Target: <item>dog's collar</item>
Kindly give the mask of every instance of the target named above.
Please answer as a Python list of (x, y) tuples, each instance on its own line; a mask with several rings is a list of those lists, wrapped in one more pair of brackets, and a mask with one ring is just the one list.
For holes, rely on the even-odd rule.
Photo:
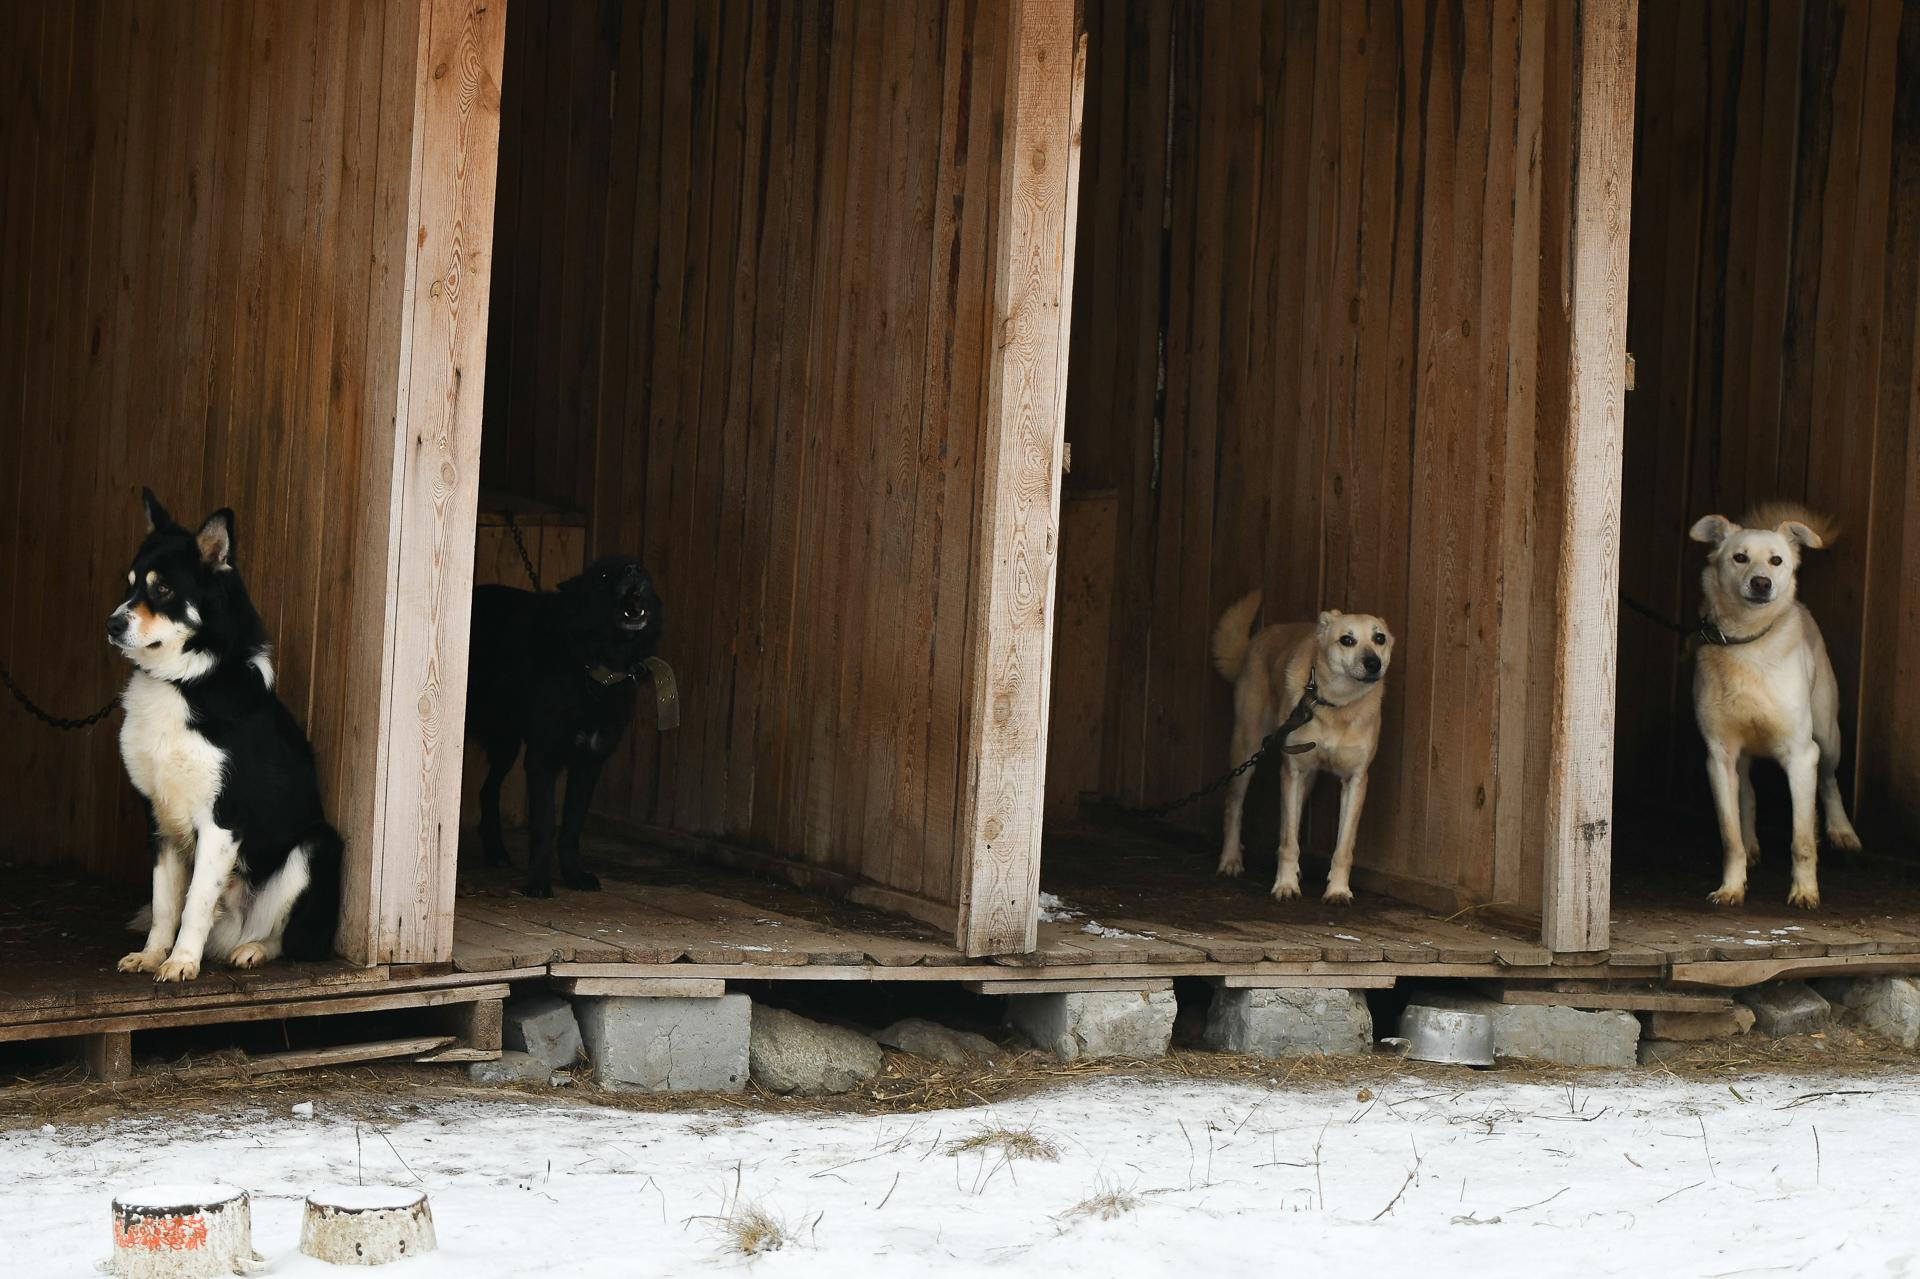
[(1312, 705), (1332, 709), (1340, 709), (1345, 704), (1337, 704), (1326, 699), (1319, 694), (1317, 684), (1317, 662), (1310, 663), (1309, 676), (1303, 696), (1304, 700)]
[(586, 667), (584, 672), (587, 678), (605, 687), (612, 687), (625, 683), (635, 682), (637, 678), (635, 673), (612, 668), (603, 663), (596, 663)]
[(1729, 636), (1711, 619), (1703, 618), (1697, 632), (1698, 636), (1705, 642), (1712, 645), (1724, 647), (1748, 644), (1763, 638), (1778, 624), (1778, 618), (1753, 635), (1738, 637)]

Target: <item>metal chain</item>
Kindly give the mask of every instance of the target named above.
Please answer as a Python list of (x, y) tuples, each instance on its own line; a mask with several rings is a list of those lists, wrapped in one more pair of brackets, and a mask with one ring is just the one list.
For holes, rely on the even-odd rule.
[(525, 543), (522, 532), (511, 511), (502, 511), (505, 522), (528, 577), (536, 591), (543, 589), (539, 577)]
[(40, 707), (22, 691), (14, 681), (10, 672), (4, 664), (0, 664), (0, 682), (25, 709), (36, 718), (54, 728), (65, 731), (89, 728), (104, 719), (118, 707), (120, 699), (118, 693), (104, 706), (88, 716), (78, 719), (69, 719), (53, 715)]
[(1106, 805), (1120, 814), (1141, 819), (1154, 820), (1191, 805), (1221, 790), (1234, 780), (1257, 766), (1263, 758), (1276, 748), (1293, 755), (1314, 749), (1314, 743), (1289, 744), (1286, 739), (1295, 731), (1311, 720), (1315, 694), (1310, 691), (1303, 695), (1285, 721), (1266, 737), (1252, 756), (1216, 779), (1180, 798), (1151, 807), (1139, 807), (1117, 804)]

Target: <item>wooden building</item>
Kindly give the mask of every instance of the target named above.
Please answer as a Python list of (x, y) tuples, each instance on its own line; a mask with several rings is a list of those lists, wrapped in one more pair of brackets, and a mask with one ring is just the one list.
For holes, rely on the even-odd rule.
[[(1742, 982), (1814, 962), (1920, 963), (1919, 904), (1888, 888), (1920, 823), (1920, 708), (1900, 695), (1920, 647), (1913, 378), (1920, 271), (1920, 9), (1895, 0), (1635, 1), (733, 0), (373, 0), (188, 6), (61, 0), (1, 14), (0, 475), (8, 478), (0, 662), (59, 714), (92, 709), (121, 676), (97, 635), (150, 482), (176, 509), (237, 508), (241, 563), (278, 644), (283, 693), (313, 736), (350, 857), (337, 980), (372, 999), (497, 989), (502, 978), (710, 983), (738, 977), (934, 980), (1159, 982), (1180, 974), (1384, 984), (1407, 974)], [(1617, 618), (1620, 591), (1674, 617), (1692, 609), (1691, 517), (1773, 492), (1836, 506), (1853, 536), (1805, 573), (1847, 696), (1852, 791), (1880, 856), (1829, 869), (1830, 907), (1781, 933), (1779, 902), (1709, 914), (1715, 845), (1664, 804), (1700, 807), (1681, 655), (1669, 636)], [(684, 726), (639, 730), (596, 796), (596, 845), (627, 872), (609, 893), (530, 903), (458, 865), (466, 624), (474, 580), (522, 581), (509, 512), (548, 585), (600, 552), (641, 553), (665, 594)], [(1350, 912), (1267, 900), (1260, 882), (1215, 883), (1216, 806), (1145, 833), (1096, 821), (1102, 806), (1177, 796), (1227, 767), (1228, 691), (1208, 667), (1207, 636), (1223, 606), (1257, 584), (1274, 619), (1334, 606), (1383, 613), (1399, 637)], [(61, 735), (22, 718), (0, 737), (0, 850), (50, 900), (131, 901), (146, 859), (110, 727)], [(0, 1006), (0, 1039), (215, 1005), (97, 971), (114, 938)], [(224, 1008), (324, 995), (322, 977), (291, 969), (225, 982)], [(26, 944), (0, 947), (0, 992), (26, 963)], [(1041, 919), (1043, 886), (1081, 911)]]

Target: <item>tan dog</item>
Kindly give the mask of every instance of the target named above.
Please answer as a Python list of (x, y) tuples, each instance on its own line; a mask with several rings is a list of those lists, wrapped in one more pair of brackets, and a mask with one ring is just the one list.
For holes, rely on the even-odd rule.
[[(1312, 705), (1313, 719), (1291, 736), (1291, 743), (1313, 742), (1312, 751), (1282, 755), (1282, 799), (1278, 870), (1272, 893), (1281, 901), (1299, 896), (1299, 833), (1304, 802), (1315, 776), (1324, 769), (1342, 780), (1338, 835), (1324, 901), (1351, 903), (1350, 873), (1358, 822), (1366, 795), (1368, 770), (1378, 747), (1384, 681), (1393, 640), (1384, 621), (1372, 615), (1323, 611), (1316, 622), (1268, 626), (1250, 637), (1249, 629), (1263, 597), (1257, 590), (1227, 609), (1216, 626), (1212, 644), (1216, 670), (1234, 684), (1235, 719), (1230, 752), (1235, 763), (1248, 758), (1306, 695)], [(1225, 805), (1225, 835), (1217, 873), (1237, 877), (1243, 870), (1241, 829), (1250, 770), (1231, 782)]]
[(1759, 857), (1749, 762), (1761, 754), (1779, 761), (1787, 775), (1792, 799), (1792, 881), (1789, 904), (1817, 907), (1815, 800), (1817, 785), (1829, 840), (1836, 848), (1858, 849), (1861, 843), (1845, 812), (1835, 775), (1840, 753), (1837, 681), (1820, 631), (1810, 612), (1796, 600), (1796, 575), (1801, 550), (1828, 546), (1834, 535), (1830, 522), (1792, 503), (1765, 504), (1747, 516), (1745, 528), (1715, 514), (1694, 523), (1689, 536), (1713, 547), (1702, 575), (1703, 617), (1694, 686), (1695, 713), (1708, 750), (1708, 772), (1723, 840), (1724, 878), (1709, 900), (1726, 906), (1744, 901), (1748, 865)]

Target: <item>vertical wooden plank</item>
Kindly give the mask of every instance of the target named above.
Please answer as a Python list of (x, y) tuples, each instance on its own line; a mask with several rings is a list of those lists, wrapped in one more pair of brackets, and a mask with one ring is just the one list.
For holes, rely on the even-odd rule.
[(379, 763), (385, 783), (376, 828), (370, 953), (356, 957), (375, 962), (441, 962), (451, 956), (468, 628), (478, 494), (478, 462), (491, 262), (487, 237), (492, 225), (506, 5), (500, 1), (420, 0), (413, 84), (410, 239), (404, 289), (394, 301), (402, 308), (402, 370), (390, 439), (392, 527), (384, 551), (385, 678)]
[(976, 648), (970, 667), (972, 715), (961, 851), (969, 857), (960, 903), (959, 945), (969, 955), (1031, 950), (1035, 943), (1061, 454), (1078, 171), (1078, 109), (1086, 65), (1076, 46), (1072, 0), (1014, 0), (1009, 9), (1005, 152), (994, 276), (995, 316), (1000, 333), (991, 356), (980, 514), (980, 567), (969, 612)]
[(1564, 512), (1556, 572), (1560, 617), (1554, 642), (1554, 695), (1547, 789), (1543, 942), (1557, 952), (1599, 951), (1608, 945), (1611, 846), (1615, 633), (1625, 372), (1625, 335), (1631, 208), (1633, 104), (1637, 0), (1582, 0), (1575, 50), (1579, 71), (1571, 214), (1569, 407)]

